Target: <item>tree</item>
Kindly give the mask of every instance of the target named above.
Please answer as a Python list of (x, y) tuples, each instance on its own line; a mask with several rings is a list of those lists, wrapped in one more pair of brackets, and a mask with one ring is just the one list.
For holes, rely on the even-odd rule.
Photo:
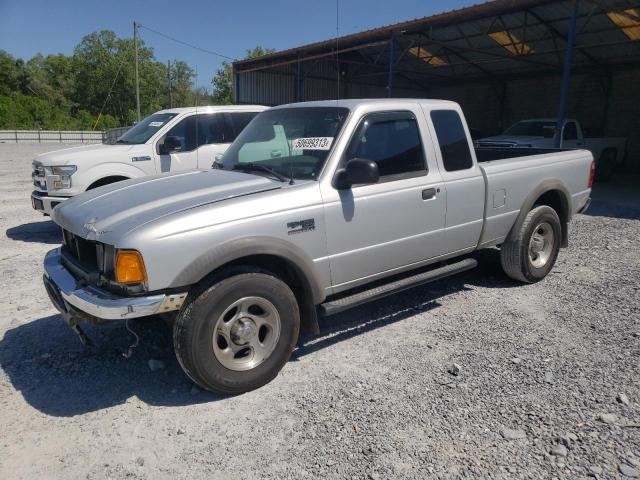
[[(117, 37), (113, 31), (104, 30), (86, 35), (75, 49), (73, 55), (36, 55), (26, 62), (0, 49), (0, 128), (45, 129), (72, 129), (109, 128), (121, 125), (131, 125), (136, 119), (134, 44), (132, 39)], [(169, 106), (168, 72), (171, 76), (173, 107), (195, 105), (196, 97), (193, 82), (194, 72), (188, 64), (180, 60), (175, 60), (167, 73), (167, 65), (156, 60), (152, 49), (139, 40), (139, 66), (141, 113), (146, 115)], [(197, 92), (199, 104), (207, 104), (208, 94), (205, 90)]]
[[(233, 71), (232, 64), (227, 61), (223, 61), (222, 66), (214, 75), (212, 79), (213, 90), (211, 98), (213, 104), (225, 105), (226, 104), (233, 104)], [(255, 58), (275, 52), (274, 49), (265, 48), (258, 46), (249, 50), (248, 49), (245, 59)]]
[[(171, 91), (172, 100), (171, 104), (175, 107), (180, 106), (188, 106), (194, 104), (194, 97), (192, 89), (195, 76), (195, 72), (186, 62), (178, 60), (174, 60), (170, 65)], [(170, 106), (168, 92), (164, 102), (165, 108)], [(165, 79), (167, 78), (165, 67)], [(169, 81), (165, 80), (165, 84)]]

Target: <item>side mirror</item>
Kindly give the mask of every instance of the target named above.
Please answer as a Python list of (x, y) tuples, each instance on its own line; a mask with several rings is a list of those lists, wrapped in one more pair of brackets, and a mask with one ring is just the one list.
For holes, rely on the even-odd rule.
[(162, 144), (159, 145), (159, 154), (169, 154), (173, 152), (181, 150), (182, 144), (181, 140), (177, 137), (173, 136), (167, 136)]
[(377, 183), (379, 179), (379, 169), (377, 163), (373, 161), (359, 158), (353, 158), (347, 162), (346, 166), (338, 171), (335, 178), (335, 187), (340, 190), (350, 188), (354, 185), (361, 184), (370, 184)]

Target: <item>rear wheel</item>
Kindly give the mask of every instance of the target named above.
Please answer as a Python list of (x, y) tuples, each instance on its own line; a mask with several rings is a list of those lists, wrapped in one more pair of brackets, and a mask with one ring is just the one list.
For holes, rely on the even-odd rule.
[(519, 229), (513, 237), (504, 242), (501, 248), (501, 260), (502, 268), (509, 277), (527, 283), (537, 282), (545, 277), (553, 267), (557, 258), (562, 238), (562, 229), (559, 217), (555, 210), (548, 206), (536, 206), (528, 213)]
[(298, 339), (300, 323), (298, 306), (293, 292), (284, 282), (267, 273), (243, 273), (225, 279), (207, 288), (189, 301), (177, 316), (174, 328), (174, 345), (177, 357), (186, 374), (196, 383), (207, 390), (228, 394), (242, 393), (262, 386), (274, 378), (288, 360)]

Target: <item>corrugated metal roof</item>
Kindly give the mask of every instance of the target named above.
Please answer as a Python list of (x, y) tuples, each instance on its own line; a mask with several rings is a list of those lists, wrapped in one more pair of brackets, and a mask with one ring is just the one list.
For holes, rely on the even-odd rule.
[[(562, 65), (571, 16), (574, 8), (574, 0), (495, 0), (460, 9), (385, 26), (341, 37), (285, 50), (254, 59), (234, 62), (235, 73), (262, 71), (283, 72), (283, 68), (301, 62), (317, 64), (336, 62), (336, 42), (339, 47), (339, 61), (347, 79), (366, 77), (370, 84), (382, 86), (387, 82), (384, 72), (389, 68), (391, 38), (394, 43), (394, 69), (398, 77), (399, 86), (423, 81), (448, 81), (455, 78), (489, 77), (537, 71), (559, 71)], [(636, 62), (640, 60), (640, 41), (636, 41), (614, 21), (611, 12), (615, 12), (624, 19), (630, 9), (639, 8), (639, 0), (582, 0), (579, 4), (576, 41), (573, 66), (598, 66), (624, 62)], [(442, 61), (429, 62), (409, 52), (421, 47)], [(501, 43), (509, 34), (513, 36), (516, 47), (511, 50)]]

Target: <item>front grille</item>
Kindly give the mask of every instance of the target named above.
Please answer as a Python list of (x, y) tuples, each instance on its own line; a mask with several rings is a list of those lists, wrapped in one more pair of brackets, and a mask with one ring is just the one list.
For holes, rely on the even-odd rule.
[(98, 242), (87, 240), (80, 237), (66, 230), (63, 230), (63, 250), (84, 270), (88, 273), (100, 273), (101, 269), (99, 268), (103, 262), (98, 257), (98, 250), (103, 251), (103, 246)]
[(46, 175), (45, 168), (37, 162), (32, 162), (32, 178), (34, 187), (42, 191), (47, 191), (46, 179)]

